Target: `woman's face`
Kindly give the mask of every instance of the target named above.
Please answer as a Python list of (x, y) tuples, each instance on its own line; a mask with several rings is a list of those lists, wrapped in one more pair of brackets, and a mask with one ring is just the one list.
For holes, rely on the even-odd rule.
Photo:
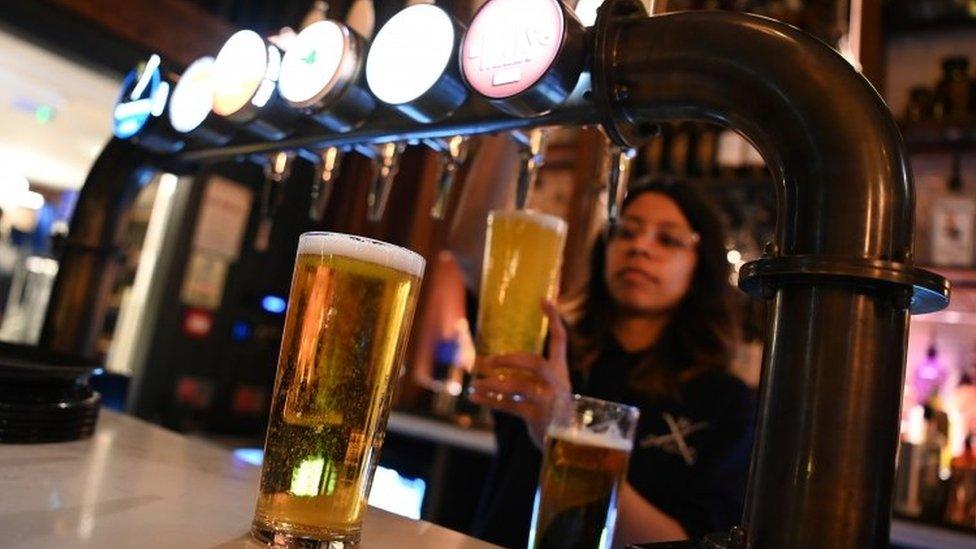
[(604, 276), (610, 293), (617, 306), (631, 313), (642, 314), (658, 314), (670, 312), (677, 306), (689, 289), (697, 263), (697, 242), (699, 238), (678, 206), (671, 198), (657, 192), (646, 192), (628, 204), (608, 242)]

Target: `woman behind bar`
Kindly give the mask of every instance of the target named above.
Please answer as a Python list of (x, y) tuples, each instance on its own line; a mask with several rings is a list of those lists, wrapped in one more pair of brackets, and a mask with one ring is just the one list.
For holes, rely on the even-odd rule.
[(532, 395), (522, 402), (478, 401), (495, 408), (497, 453), (476, 520), (475, 535), (507, 547), (525, 548), (549, 410), (555, 395), (569, 391), (640, 407), (641, 416), (627, 479), (618, 496), (617, 544), (684, 539), (727, 529), (740, 521), (754, 425), (754, 394), (745, 384), (729, 373), (739, 331), (721, 220), (702, 196), (687, 185), (656, 182), (633, 188), (624, 202), (620, 222), (593, 249), (589, 290), (567, 331), (552, 303), (543, 304), (552, 325), (547, 356), (509, 355), (493, 358), (501, 365), (539, 372), (535, 382), (491, 378), (478, 381), (481, 390)]

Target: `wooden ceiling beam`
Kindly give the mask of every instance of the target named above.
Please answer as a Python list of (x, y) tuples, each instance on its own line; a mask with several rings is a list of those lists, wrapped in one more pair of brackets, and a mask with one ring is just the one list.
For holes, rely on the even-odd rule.
[(109, 33), (144, 50), (159, 53), (164, 59), (181, 67), (204, 55), (214, 55), (234, 29), (225, 21), (184, 0), (126, 0), (122, 5), (116, 0), (43, 0), (48, 4), (69, 12)]

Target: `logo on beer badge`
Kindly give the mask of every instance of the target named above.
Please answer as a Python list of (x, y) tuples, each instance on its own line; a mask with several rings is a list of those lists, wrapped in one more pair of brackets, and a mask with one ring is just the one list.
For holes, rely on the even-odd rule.
[(564, 32), (564, 16), (558, 0), (494, 0), (485, 5), (475, 17), (465, 37), (462, 49), (462, 70), (467, 81), (476, 91), (489, 98), (500, 99), (512, 97), (529, 89), (550, 69), (559, 52)]
[(319, 21), (308, 26), (295, 37), (283, 59), (278, 86), (282, 97), (294, 104), (300, 104), (312, 101), (334, 87), (336, 77), (345, 54), (345, 38), (343, 27), (332, 21)]
[(161, 58), (154, 54), (138, 68), (129, 72), (125, 79), (113, 113), (113, 134), (120, 139), (129, 139), (144, 129), (152, 117), (159, 117), (164, 111), (170, 92), (170, 85), (163, 80), (160, 68)]
[(671, 454), (680, 455), (688, 466), (694, 465), (697, 457), (696, 449), (687, 443), (687, 436), (706, 429), (710, 425), (706, 422), (693, 422), (689, 419), (681, 417), (677, 418), (667, 413), (663, 413), (662, 418), (668, 427), (669, 433), (661, 435), (652, 434), (642, 439), (639, 444), (643, 448), (657, 448)]

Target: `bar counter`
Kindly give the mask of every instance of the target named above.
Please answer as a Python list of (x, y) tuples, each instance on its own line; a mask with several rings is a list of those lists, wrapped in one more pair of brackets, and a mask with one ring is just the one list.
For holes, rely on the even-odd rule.
[[(0, 546), (7, 548), (222, 548), (262, 548), (247, 535), (256, 499), (259, 468), (234, 458), (231, 453), (208, 442), (185, 437), (131, 417), (103, 410), (94, 436), (90, 440), (59, 444), (27, 445), (0, 445)], [(406, 519), (371, 507), (365, 522), (362, 548), (412, 548), (481, 549), (494, 546), (427, 522)]]
[[(0, 546), (7, 548), (183, 548), (256, 549), (262, 547), (247, 536), (256, 496), (259, 468), (234, 457), (230, 452), (211, 443), (180, 435), (131, 417), (103, 409), (95, 437), (81, 442), (35, 445), (0, 445)], [(362, 548), (391, 548), (483, 549), (495, 546), (427, 522), (407, 519), (370, 507), (365, 523)], [(474, 433), (457, 437), (458, 429), (413, 416), (397, 414), (391, 418), (390, 430), (447, 444), (489, 453), (493, 450)], [(974, 536), (895, 519), (892, 529), (892, 543), (898, 547), (972, 548)]]

